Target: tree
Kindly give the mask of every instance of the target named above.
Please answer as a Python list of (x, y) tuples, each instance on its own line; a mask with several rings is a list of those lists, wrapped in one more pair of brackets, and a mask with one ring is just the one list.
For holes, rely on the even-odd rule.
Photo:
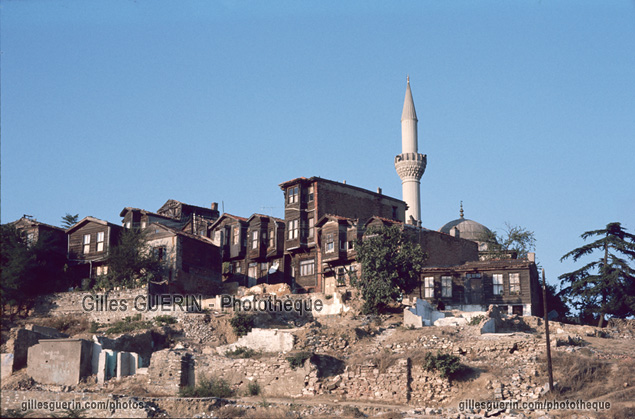
[[(623, 317), (635, 315), (635, 271), (628, 261), (635, 261), (635, 235), (628, 233), (618, 222), (608, 223), (605, 229), (588, 231), (581, 235), (582, 239), (586, 240), (591, 237), (600, 236), (594, 242), (586, 244), (569, 252), (562, 257), (561, 261), (570, 258), (575, 262), (584, 256), (590, 255), (598, 251), (603, 253), (600, 259), (591, 262), (572, 272), (561, 274), (559, 278), (563, 284), (569, 284), (566, 288), (567, 292), (572, 299), (574, 307), (580, 310), (581, 317), (598, 316), (599, 326), (602, 326), (605, 315)], [(620, 258), (620, 254), (625, 258)]]
[(535, 239), (534, 232), (521, 227), (505, 223), (505, 227), (501, 236), (496, 232), (489, 232), (484, 234), (480, 241), (488, 242), (489, 258), (494, 259), (505, 257), (513, 253), (518, 259), (523, 259), (527, 258), (529, 252), (535, 250)]
[(16, 310), (13, 314), (18, 314), (23, 311), (27, 312), (33, 304), (37, 296), (63, 289), (67, 286), (67, 277), (64, 271), (65, 261), (65, 255), (54, 251), (60, 247), (59, 238), (46, 232), (40, 232), (37, 243), (29, 243), (23, 232), (11, 225), (1, 225), (1, 252), (0, 256), (1, 272), (1, 283), (0, 288), (2, 305), (13, 306)]
[(426, 256), (419, 244), (415, 243), (401, 227), (397, 226), (390, 227), (370, 227), (362, 240), (358, 240), (356, 244), (357, 259), (361, 264), (361, 278), (352, 280), (353, 285), (360, 290), (365, 301), (362, 309), (363, 313), (378, 313), (384, 310), (390, 302), (395, 301), (403, 294), (409, 294), (418, 286), (420, 279), (420, 273), (424, 265)]
[(68, 213), (66, 213), (66, 215), (62, 217), (62, 227), (66, 229), (67, 229), (71, 227), (76, 224), (79, 220), (79, 214), (72, 215)]
[(147, 244), (145, 231), (141, 231), (134, 229), (124, 229), (119, 238), (119, 243), (111, 248), (107, 261), (108, 269), (108, 273), (98, 278), (96, 287), (109, 289), (119, 286), (134, 288), (146, 284), (150, 281), (161, 281), (164, 271), (164, 263), (155, 256)]

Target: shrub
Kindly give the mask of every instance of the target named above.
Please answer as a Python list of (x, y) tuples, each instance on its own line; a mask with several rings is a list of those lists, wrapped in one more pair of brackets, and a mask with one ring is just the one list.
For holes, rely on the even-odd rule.
[(260, 353), (252, 349), (243, 347), (238, 347), (232, 351), (229, 350), (225, 352), (225, 356), (232, 358), (250, 358)]
[(423, 368), (427, 371), (435, 371), (439, 373), (442, 378), (449, 378), (454, 377), (460, 373), (465, 367), (461, 365), (459, 357), (451, 354), (438, 353), (435, 355), (429, 352), (425, 356), (423, 362)]
[(177, 319), (172, 316), (168, 315), (159, 315), (154, 318), (154, 320), (157, 324), (162, 325), (166, 325), (173, 324), (177, 323)]
[(249, 383), (247, 388), (248, 392), (248, 395), (252, 396), (256, 396), (260, 394), (261, 388), (260, 390), (260, 386), (257, 381), (254, 381)]
[(235, 334), (239, 337), (244, 336), (252, 330), (253, 326), (253, 320), (252, 316), (242, 313), (237, 312), (234, 317), (230, 319), (230, 324), (232, 327)]
[(485, 316), (481, 315), (477, 315), (472, 317), (468, 324), (471, 326), (475, 326), (479, 325), (481, 321), (485, 319)]
[(100, 326), (98, 322), (92, 321), (94, 322), (91, 322), (89, 331), (91, 332), (89, 333), (97, 333)]
[(286, 359), (289, 363), (292, 369), (294, 369), (294, 370), (298, 367), (302, 367), (307, 359), (309, 359), (312, 355), (312, 353), (302, 351), (304, 352), (299, 352), (294, 354), (294, 355), (287, 357)]
[(225, 398), (234, 396), (234, 391), (224, 379), (210, 378), (204, 375), (203, 375), (199, 379), (197, 386), (189, 386), (181, 388), (179, 392), (180, 396), (185, 397), (210, 397)]
[(106, 330), (106, 334), (115, 334), (126, 333), (137, 330), (142, 329), (148, 329), (152, 327), (152, 323), (148, 321), (141, 321), (141, 316), (140, 314), (137, 316), (124, 318), (124, 320), (118, 321), (114, 323)]

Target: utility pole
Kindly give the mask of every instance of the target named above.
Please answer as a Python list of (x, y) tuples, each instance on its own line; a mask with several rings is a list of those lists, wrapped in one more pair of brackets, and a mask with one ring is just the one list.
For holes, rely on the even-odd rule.
[(550, 346), (549, 325), (547, 302), (546, 284), (545, 273), (544, 268), (542, 269), (543, 289), (543, 302), (544, 312), (545, 328), (546, 346), (547, 366), (549, 378), (549, 392), (553, 392), (553, 376), (551, 354)]

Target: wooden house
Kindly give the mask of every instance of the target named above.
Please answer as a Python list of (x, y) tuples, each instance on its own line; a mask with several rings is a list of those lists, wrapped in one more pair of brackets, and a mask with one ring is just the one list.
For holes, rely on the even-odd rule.
[(106, 262), (111, 248), (118, 244), (119, 237), (122, 231), (122, 227), (118, 225), (92, 217), (88, 216), (66, 230), (68, 240), (67, 255), (70, 265), (73, 269), (75, 278), (91, 278), (96, 275), (108, 274), (108, 267)]

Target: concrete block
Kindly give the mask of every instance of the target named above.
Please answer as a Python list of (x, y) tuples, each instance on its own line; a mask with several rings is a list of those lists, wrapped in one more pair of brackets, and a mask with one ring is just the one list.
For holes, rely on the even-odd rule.
[(101, 351), (98, 356), (98, 362), (96, 374), (97, 374), (97, 380), (98, 384), (103, 384), (105, 381), (107, 377), (106, 378), (107, 370), (107, 354), (105, 351)]
[(65, 385), (74, 385), (78, 384), (81, 378), (92, 374), (92, 342), (81, 339), (51, 339), (49, 340), (43, 340), (39, 343), (29, 348), (28, 352), (27, 369), (28, 374), (36, 381), (44, 384)]
[(490, 318), (482, 324), (480, 332), (481, 334), (490, 333), (495, 333), (496, 331), (496, 321), (494, 318)]
[(131, 358), (129, 352), (117, 352), (117, 380), (121, 380), (122, 377), (130, 375), (130, 364)]
[(423, 318), (413, 313), (410, 308), (405, 308), (404, 311), (404, 327), (407, 327), (422, 328), (424, 324), (423, 322)]
[(93, 342), (92, 356), (92, 360), (91, 364), (92, 368), (92, 374), (97, 374), (99, 370), (99, 367), (100, 355), (102, 351), (102, 346), (98, 343)]

